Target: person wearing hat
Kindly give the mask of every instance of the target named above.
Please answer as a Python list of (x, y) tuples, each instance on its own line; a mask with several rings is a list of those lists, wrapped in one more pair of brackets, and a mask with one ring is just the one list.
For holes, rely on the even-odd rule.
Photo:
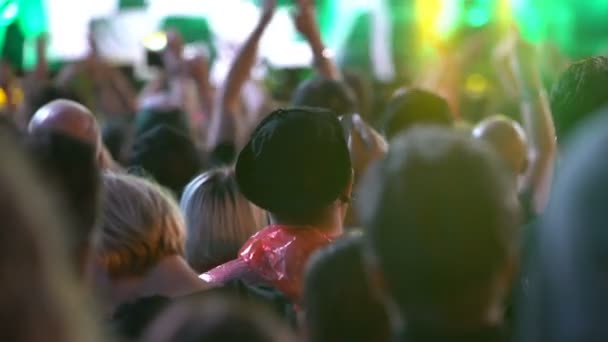
[(271, 224), (250, 238), (241, 249), (238, 258), (201, 275), (202, 279), (211, 283), (221, 284), (236, 279), (255, 284), (269, 285), (275, 288), (296, 304), (300, 301), (303, 273), (309, 256), (319, 248), (328, 244), (342, 233), (342, 227), (352, 191), (353, 174), (348, 149), (340, 123), (335, 113), (324, 109), (306, 108), (276, 110), (262, 121), (252, 134), (249, 142), (240, 153), (236, 165), (236, 178), (241, 191), (248, 200), (269, 212)]

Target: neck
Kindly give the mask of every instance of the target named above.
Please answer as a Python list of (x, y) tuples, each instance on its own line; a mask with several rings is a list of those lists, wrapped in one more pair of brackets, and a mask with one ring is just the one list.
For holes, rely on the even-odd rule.
[(199, 279), (197, 274), (189, 267), (184, 259), (181, 256), (175, 255), (166, 257), (161, 260), (143, 276), (114, 279), (109, 279), (106, 287), (103, 291), (109, 299), (111, 311), (115, 310), (120, 304), (142, 298), (156, 295), (170, 297), (177, 297), (193, 293), (206, 288), (205, 283)]
[(296, 227), (312, 227), (318, 230), (327, 235), (332, 236), (338, 236), (342, 234), (343, 230), (343, 223), (341, 219), (336, 219), (333, 217), (329, 217), (325, 219), (317, 221), (313, 223), (295, 223), (284, 220), (280, 220), (273, 216), (272, 215), (271, 220), (272, 225), (273, 224)]
[[(191, 289), (193, 287), (198, 287), (205, 284), (199, 280), (195, 271), (191, 269), (185, 260), (180, 255), (172, 255), (164, 258), (143, 277), (143, 282), (151, 288), (151, 291), (165, 290), (165, 294), (169, 296), (177, 296), (185, 294), (182, 291)], [(181, 280), (184, 286), (179, 286)]]

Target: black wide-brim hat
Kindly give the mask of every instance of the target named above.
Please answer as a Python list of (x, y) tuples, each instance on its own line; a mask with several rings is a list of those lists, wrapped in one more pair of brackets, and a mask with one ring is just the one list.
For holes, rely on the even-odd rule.
[(339, 198), (350, 182), (352, 170), (348, 149), (340, 123), (335, 114), (327, 110), (312, 108), (278, 109), (262, 121), (252, 134), (249, 142), (240, 153), (235, 168), (236, 178), (241, 191), (246, 198), (256, 205), (272, 213), (286, 215), (299, 214), (324, 208)]

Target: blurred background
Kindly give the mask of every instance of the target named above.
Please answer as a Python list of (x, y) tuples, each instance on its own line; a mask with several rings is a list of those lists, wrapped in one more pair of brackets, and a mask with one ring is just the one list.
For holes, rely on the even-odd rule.
[[(554, 69), (564, 60), (604, 53), (608, 46), (608, 0), (316, 0), (323, 39), (327, 47), (333, 51), (340, 67), (359, 71), (376, 82), (401, 84), (424, 77), (419, 83), (442, 83), (431, 79), (443, 76), (430, 72), (449, 59), (474, 61), (465, 65), (461, 62), (458, 69), (464, 76), (458, 77), (473, 96), (491, 90), (493, 67), (486, 57), (508, 32), (516, 30), (530, 43), (543, 46), (543, 68)], [(36, 38), (45, 33), (48, 40), (46, 49), (51, 72), (55, 72), (67, 63), (83, 59), (89, 51), (89, 33), (94, 37), (100, 54), (105, 60), (122, 69), (133, 81), (142, 83), (154, 77), (154, 70), (160, 66), (159, 51), (163, 50), (167, 41), (164, 32), (171, 30), (179, 31), (187, 44), (186, 54), (205, 54), (210, 62), (212, 83), (217, 84), (223, 80), (235, 52), (255, 24), (259, 15), (259, 1), (252, 0), (0, 0), (0, 48), (4, 59), (9, 61), (13, 70), (22, 73), (36, 67)], [(281, 7), (263, 38), (260, 47), (260, 64), (254, 77), (272, 74), (264, 71), (285, 69), (296, 70), (310, 66), (312, 55), (305, 41), (299, 37), (290, 19), (292, 0), (280, 0)]]
[[(24, 68), (32, 67), (35, 60), (34, 40), (40, 33), (47, 32), (49, 36), (49, 56), (54, 63), (82, 58), (87, 52), (87, 34), (89, 25), (100, 41), (101, 50), (107, 58), (118, 63), (133, 64), (143, 63), (145, 55), (141, 48), (147, 37), (150, 45), (156, 47), (150, 34), (168, 28), (178, 28), (188, 42), (202, 44), (213, 50), (239, 43), (255, 23), (258, 13), (258, 0), (100, 0), (90, 1), (67, 0), (0, 0), (0, 45), (18, 58), (18, 50), (22, 50)], [(383, 15), (395, 25), (418, 32), (417, 36), (407, 35), (401, 36), (393, 42), (397, 45), (414, 43), (413, 38), (430, 50), (457, 39), (468, 30), (486, 29), (490, 26), (498, 30), (505, 30), (514, 25), (519, 27), (524, 37), (533, 42), (550, 42), (559, 47), (561, 51), (571, 56), (597, 54), (605, 49), (608, 38), (608, 23), (605, 19), (608, 12), (608, 0), (318, 0), (320, 23), (326, 44), (337, 51), (348, 43), (359, 43), (364, 50), (370, 23), (367, 17)], [(261, 54), (273, 63), (309, 63), (306, 49), (303, 42), (299, 41), (289, 19), (290, 0), (284, 0), (284, 5), (264, 40)], [(5, 46), (19, 40), (19, 35), (23, 36), (23, 46)], [(292, 47), (302, 54), (299, 59)]]

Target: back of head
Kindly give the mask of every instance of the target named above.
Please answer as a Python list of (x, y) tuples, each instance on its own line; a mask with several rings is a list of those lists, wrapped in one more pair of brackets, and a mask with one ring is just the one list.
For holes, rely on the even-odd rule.
[(160, 187), (148, 181), (134, 176), (106, 173), (103, 177), (103, 184), (104, 188), (101, 226), (95, 240), (95, 254), (102, 266), (110, 276), (114, 278), (142, 276), (165, 257), (183, 254), (185, 237), (182, 218), (178, 208), (171, 196)]
[(525, 304), (527, 309), (540, 314), (540, 321), (533, 321), (527, 327), (540, 330), (525, 331), (529, 340), (558, 341), (598, 341), (608, 339), (608, 330), (603, 321), (608, 313), (608, 285), (605, 280), (608, 262), (606, 231), (608, 194), (608, 161), (605, 157), (605, 149), (608, 143), (608, 112), (602, 111), (597, 117), (578, 128), (564, 154), (562, 167), (557, 175), (551, 201), (545, 213), (538, 237), (540, 262), (534, 266), (541, 275), (539, 288)]
[(566, 139), (578, 126), (581, 123), (593, 113), (608, 104), (608, 94), (605, 90), (605, 85), (608, 84), (608, 57), (602, 56), (595, 56), (577, 62), (573, 64), (562, 74), (554, 85), (551, 92), (551, 107), (557, 135), (560, 140)]
[(492, 285), (497, 275), (503, 271), (514, 256), (516, 244), (517, 203), (512, 184), (500, 162), (493, 152), (483, 144), (465, 136), (438, 128), (420, 127), (393, 140), (388, 157), (373, 169), (364, 181), (360, 195), (367, 203), (359, 208), (366, 227), (371, 253), (385, 279), (389, 294), (409, 321), (419, 323), (438, 314), (469, 301), (477, 303)]
[(362, 241), (360, 237), (348, 237), (338, 241), (315, 254), (310, 260), (306, 277), (304, 296), (304, 308), (306, 315), (306, 332), (311, 342), (338, 341), (384, 341), (389, 339), (389, 321), (385, 309), (380, 301), (372, 294), (364, 268), (362, 253)]
[(36, 180), (22, 156), (18, 154), (19, 148), (8, 140), (5, 132), (0, 130), (0, 152), (4, 158), (0, 166), (0, 218), (2, 225), (0, 232), (0, 279), (2, 283), (0, 315), (7, 322), (0, 331), (0, 340), (9, 341), (28, 342), (32, 341), (71, 342), (82, 341), (85, 335), (92, 341), (97, 340), (95, 328), (86, 313), (82, 312), (83, 304), (81, 294), (71, 271), (68, 267), (64, 244), (65, 235), (61, 228), (62, 223), (51, 207), (54, 203)]
[(92, 235), (97, 223), (101, 184), (100, 177), (100, 171), (96, 158), (96, 154), (93, 146), (64, 134), (51, 132), (41, 132), (28, 138), (27, 148), (36, 170), (48, 188), (54, 193), (62, 207), (61, 216), (65, 217), (68, 229), (66, 233), (69, 240), (69, 249), (70, 255), (78, 266), (82, 266)]
[(140, 112), (136, 117), (134, 132), (136, 138), (145, 134), (150, 131), (155, 129), (160, 126), (167, 126), (185, 135), (189, 135), (190, 129), (186, 114), (181, 110), (173, 108), (157, 108), (155, 109), (150, 109)]
[(291, 101), (292, 106), (305, 107), (316, 107), (330, 110), (340, 116), (357, 112), (355, 95), (348, 85), (340, 81), (332, 80), (318, 77), (304, 81), (296, 90)]
[(103, 143), (109, 153), (113, 159), (120, 163), (126, 160), (126, 154), (128, 151), (129, 144), (131, 143), (131, 125), (127, 121), (115, 120), (116, 121), (107, 122), (102, 129), (102, 137)]
[(431, 125), (451, 126), (453, 122), (453, 116), (451, 115), (449, 107), (445, 99), (433, 93), (423, 90), (414, 88), (412, 89), (401, 89), (396, 94), (388, 103), (383, 116), (384, 133), (389, 140), (401, 133), (406, 131), (414, 126), (424, 124)]
[(236, 179), (242, 192), (251, 202), (278, 217), (284, 218), (295, 224), (314, 224), (314, 216), (338, 200), (348, 186), (351, 179), (352, 170), (348, 149), (340, 123), (335, 114), (327, 110), (308, 108), (279, 109), (264, 119), (253, 132), (249, 142), (241, 152), (236, 165)]
[(236, 258), (239, 250), (246, 240), (266, 225), (265, 212), (251, 204), (240, 192), (232, 169), (216, 169), (205, 173), (194, 179), (185, 189), (182, 197), (180, 206), (185, 217), (187, 233), (186, 246), (186, 257), (190, 266), (201, 274), (213, 268)]
[(518, 175), (523, 173), (527, 165), (527, 151), (528, 153), (527, 139), (524, 131), (520, 124), (513, 120), (506, 117), (497, 115), (485, 119), (475, 126), (472, 133), (474, 138), (484, 141), (494, 148), (499, 155), (507, 164), (514, 175)]
[(29, 122), (28, 131), (31, 135), (37, 135), (47, 132), (60, 133), (93, 145), (94, 145), (97, 153), (101, 153), (101, 133), (96, 119), (88, 109), (80, 104), (69, 100), (60, 99), (52, 101), (38, 109)]
[(357, 112), (368, 121), (375, 121), (376, 118), (370, 118), (372, 103), (374, 93), (370, 82), (363, 74), (356, 71), (344, 70), (342, 74), (344, 82), (352, 91), (354, 96)]
[(147, 342), (204, 342), (208, 341), (239, 342), (287, 342), (292, 341), (290, 334), (275, 318), (259, 308), (250, 306), (223, 297), (211, 296), (199, 301), (195, 300), (179, 302), (171, 307), (154, 322), (150, 326), (142, 341)]
[(199, 172), (201, 167), (201, 163), (196, 146), (189, 136), (175, 129), (165, 125), (161, 125), (154, 128), (142, 135), (136, 138), (130, 152), (127, 165), (130, 167), (142, 168), (147, 172), (160, 184), (172, 190), (176, 197), (180, 196), (184, 188), (192, 178), (196, 176)]

